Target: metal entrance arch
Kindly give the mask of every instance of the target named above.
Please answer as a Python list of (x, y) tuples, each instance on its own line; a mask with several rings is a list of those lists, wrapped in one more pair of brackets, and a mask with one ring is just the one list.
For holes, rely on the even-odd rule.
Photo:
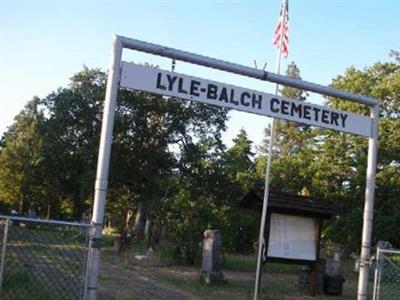
[[(107, 189), (112, 137), (117, 95), (120, 81), (122, 50), (125, 48), (195, 64), (241, 75), (265, 81), (276, 83), (326, 95), (345, 99), (370, 106), (371, 132), (368, 138), (368, 161), (366, 183), (362, 238), (360, 261), (360, 269), (358, 285), (358, 300), (367, 300), (367, 294), (368, 276), (372, 227), (377, 153), (377, 144), (379, 109), (379, 101), (370, 97), (359, 95), (301, 80), (256, 69), (180, 50), (149, 43), (116, 35), (113, 39), (113, 44), (106, 91), (97, 169), (95, 187), (95, 195), (92, 222), (94, 229), (89, 263), (88, 286), (88, 299), (95, 300), (97, 296), (97, 280), (100, 262), (100, 247)], [(262, 219), (265, 219), (266, 207), (264, 202)]]

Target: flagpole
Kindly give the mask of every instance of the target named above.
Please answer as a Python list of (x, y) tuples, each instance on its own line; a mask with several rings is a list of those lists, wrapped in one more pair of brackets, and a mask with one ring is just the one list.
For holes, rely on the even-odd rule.
[[(276, 119), (272, 118), (271, 133), (268, 150), (268, 155), (267, 160), (264, 192), (262, 214), (260, 228), (259, 241), (258, 246), (259, 244), (257, 263), (256, 276), (254, 294), (254, 300), (258, 300), (259, 296), (261, 281), (261, 274), (263, 249), (266, 245), (266, 241), (264, 241), (265, 225), (269, 198), (270, 176), (270, 172), (272, 157), (273, 146), (275, 137), (274, 130), (275, 124), (275, 120)], [(280, 75), (282, 55), (283, 37), (285, 27), (283, 23), (285, 20), (287, 1), (289, 0), (283, 0), (283, 4), (281, 18), (281, 22), (279, 48), (277, 59), (276, 73)], [(275, 95), (278, 95), (279, 89), (279, 84), (276, 84), (275, 91)]]

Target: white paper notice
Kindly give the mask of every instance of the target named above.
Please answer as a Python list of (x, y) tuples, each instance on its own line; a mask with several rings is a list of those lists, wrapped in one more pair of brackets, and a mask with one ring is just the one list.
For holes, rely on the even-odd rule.
[(317, 257), (317, 242), (316, 238), (317, 238), (318, 223), (316, 219), (312, 218), (282, 214), (272, 213), (271, 218), (268, 249), (267, 254), (270, 257), (307, 260), (315, 261)]

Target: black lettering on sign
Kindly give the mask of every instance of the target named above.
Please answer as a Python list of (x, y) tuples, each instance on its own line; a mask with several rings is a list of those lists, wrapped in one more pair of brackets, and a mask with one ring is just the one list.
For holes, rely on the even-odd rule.
[(252, 96), (252, 108), (255, 108), (256, 104), (257, 106), (257, 107), (260, 111), (262, 108), (262, 95), (258, 95), (254, 94)]
[(319, 108), (314, 107), (312, 108), (314, 112), (314, 120), (318, 122), (319, 118), (319, 112), (322, 110)]
[(322, 111), (322, 116), (321, 121), (326, 124), (329, 124), (329, 111), (324, 109)]
[(296, 113), (299, 118), (302, 118), (302, 105), (300, 104), (296, 105), (296, 103), (292, 103), (291, 108), (290, 114), (292, 117)]
[(303, 118), (306, 119), (311, 120), (310, 111), (311, 111), (311, 107), (307, 105), (304, 105), (303, 108)]
[(173, 86), (177, 78), (177, 76), (172, 76), (168, 74), (167, 73), (168, 89), (170, 91), (174, 90), (173, 89)]
[(183, 89), (183, 83), (184, 79), (183, 78), (179, 78), (178, 85), (178, 92), (181, 93), (185, 94), (189, 93), (187, 91)]
[(200, 82), (195, 80), (191, 80), (190, 89), (190, 95), (194, 96), (198, 96), (200, 95), (198, 91), (199, 91), (199, 87), (201, 83)]
[(280, 102), (279, 99), (275, 98), (272, 98), (270, 102), (270, 110), (275, 113), (279, 113), (279, 108), (275, 108), (275, 106), (273, 105), (277, 104), (275, 105), (279, 105)]
[(219, 99), (219, 101), (223, 101), (228, 102), (228, 100), (227, 89), (224, 87), (223, 87), (220, 94)]
[(345, 128), (346, 126), (346, 120), (348, 116), (347, 114), (340, 113), (340, 117), (342, 122), (342, 127)]
[(239, 102), (234, 100), (234, 89), (231, 89), (230, 92), (230, 103), (231, 103), (235, 105), (239, 105)]
[(334, 124), (337, 126), (339, 126), (338, 120), (339, 116), (339, 114), (335, 112), (331, 112), (331, 122), (329, 122), (333, 125)]
[(158, 72), (157, 77), (156, 87), (159, 89), (166, 90), (166, 87), (165, 86), (161, 84), (162, 73)]
[(241, 94), (240, 101), (241, 105), (243, 105), (243, 106), (247, 107), (251, 104), (250, 103), (245, 101), (245, 98), (251, 98), (251, 96), (248, 92), (244, 92)]
[(208, 84), (207, 89), (207, 98), (209, 99), (216, 100), (217, 98), (217, 93), (218, 87), (216, 85), (212, 84)]
[(285, 115), (288, 115), (289, 113), (289, 102), (285, 100), (281, 100), (281, 113)]

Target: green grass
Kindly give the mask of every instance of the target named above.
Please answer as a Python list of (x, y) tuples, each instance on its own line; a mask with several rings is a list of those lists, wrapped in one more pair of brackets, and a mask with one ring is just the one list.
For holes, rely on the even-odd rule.
[[(121, 254), (110, 251), (103, 252), (102, 257), (107, 262), (118, 266), (125, 271), (130, 272), (136, 276), (141, 275), (149, 277), (157, 282), (183, 292), (197, 299), (209, 300), (213, 299), (224, 300), (232, 299), (239, 300), (251, 299), (254, 291), (254, 283), (256, 264), (256, 258), (252, 256), (225, 254), (222, 259), (222, 272), (226, 281), (223, 285), (206, 285), (200, 281), (200, 266), (186, 266), (171, 264), (164, 265), (161, 260), (156, 262), (151, 255), (147, 260), (139, 261), (134, 259), (135, 249), (142, 248), (140, 244)], [(346, 280), (343, 287), (343, 296), (318, 295), (314, 297), (309, 296), (309, 292), (300, 292), (298, 283), (299, 277), (298, 273), (300, 266), (292, 264), (266, 263), (263, 270), (261, 289), (261, 298), (271, 300), (295, 300), (300, 299), (317, 300), (351, 300), (357, 298), (358, 273), (353, 271), (354, 259), (346, 259), (343, 264), (342, 273)], [(101, 279), (114, 287), (113, 283), (118, 283), (118, 279), (112, 276)], [(372, 295), (373, 281), (369, 281), (369, 294)], [(397, 287), (389, 287), (393, 290)], [(400, 298), (387, 298), (391, 299), (400, 299)], [(154, 257), (158, 257), (157, 252)]]
[[(235, 299), (250, 299), (254, 291), (254, 278), (257, 262), (255, 256), (249, 255), (224, 254), (222, 258), (221, 267), (226, 279), (225, 283), (217, 285), (206, 285), (200, 281), (199, 274), (194, 276), (184, 276), (179, 272), (167, 273), (168, 267), (163, 269), (155, 270), (148, 274), (156, 280), (174, 288), (181, 290), (199, 299), (209, 300), (214, 299), (222, 300)], [(261, 295), (267, 295), (272, 297), (285, 295), (295, 297), (299, 295), (298, 284), (298, 275), (299, 266), (295, 265), (271, 263), (268, 263), (264, 266), (267, 273), (263, 275), (263, 281), (261, 291)], [(199, 267), (194, 267), (195, 270)]]
[[(186, 266), (170, 264), (165, 265), (159, 258), (159, 254), (157, 253), (145, 260), (139, 261), (134, 259), (134, 255), (138, 253), (143, 248), (140, 243), (132, 246), (129, 250), (119, 254), (108, 250), (102, 257), (111, 264), (118, 266), (126, 271), (130, 270), (135, 274), (142, 274), (149, 277), (174, 289), (180, 290), (197, 299), (212, 300), (210, 299), (226, 300), (231, 299), (240, 300), (251, 299), (254, 291), (254, 281), (256, 266), (256, 257), (253, 255), (243, 255), (225, 254), (222, 258), (222, 272), (226, 280), (225, 284), (211, 286), (201, 283), (199, 274), (200, 266)], [(335, 296), (319, 295), (316, 297), (310, 297), (307, 292), (300, 292), (298, 284), (300, 265), (290, 264), (268, 263), (263, 267), (264, 272), (262, 276), (261, 293), (262, 299), (285, 300), (303, 299), (344, 300), (356, 299), (357, 290), (358, 274), (353, 271), (354, 263), (353, 259), (344, 260), (342, 272), (346, 280), (343, 287), (343, 296)], [(373, 282), (370, 280), (369, 285), (370, 294), (372, 295)], [(106, 280), (111, 282), (116, 281), (112, 278), (106, 278)]]
[[(222, 269), (226, 270), (239, 271), (254, 271), (255, 273), (257, 263), (257, 259), (255, 256), (251, 255), (226, 254), (222, 256)], [(267, 262), (264, 266), (264, 268), (267, 272), (298, 273), (300, 266), (295, 264), (283, 264)]]
[(266, 295), (274, 297), (279, 296), (298, 296), (302, 293), (299, 292), (297, 280), (298, 281), (297, 276), (288, 276), (284, 277), (280, 276), (279, 278), (271, 280), (271, 278), (268, 280), (264, 280), (261, 287), (261, 295)]
[(5, 261), (5, 265), (1, 299), (10, 300), (28, 299), (33, 300), (70, 299), (74, 299), (75, 295), (79, 293), (80, 283), (80, 279), (83, 274), (84, 266), (81, 262), (86, 260), (87, 248), (85, 232), (78, 230), (64, 230), (52, 229), (39, 226), (35, 228), (20, 225), (20, 226), (11, 225), (9, 233)]
[(9, 272), (4, 278), (2, 290), (2, 299), (7, 300), (23, 300), (27, 299), (34, 300), (51, 300), (60, 298), (60, 294), (56, 291), (52, 289), (50, 285), (46, 286), (46, 289), (40, 287), (42, 283), (38, 280), (31, 274), (21, 271)]
[(58, 245), (62, 246), (67, 245), (69, 246), (85, 244), (87, 241), (86, 232), (82, 230), (57, 230), (49, 228), (43, 227), (38, 226), (33, 228), (32, 227), (20, 225), (21, 226), (11, 226), (9, 232), (8, 241), (17, 241), (20, 243), (29, 243), (30, 245), (41, 244), (50, 244), (54, 246)]
[(114, 234), (105, 234), (104, 236), (103, 234), (102, 241), (102, 246), (105, 247), (113, 247), (114, 245), (114, 239), (118, 237), (118, 235)]
[[(209, 300), (215, 299), (222, 300), (234, 299), (241, 300), (250, 299), (254, 291), (254, 281), (251, 275), (246, 278), (226, 276), (227, 279), (225, 283), (216, 285), (207, 285), (201, 282), (198, 276), (191, 277), (177, 276), (172, 276), (167, 273), (155, 272), (153, 271), (150, 275), (154, 277), (154, 279), (193, 296), (198, 299)], [(271, 297), (290, 296), (294, 297), (299, 295), (297, 284), (298, 276), (288, 275), (281, 275), (272, 277), (264, 274), (264, 276), (261, 291), (261, 295)]]
[(236, 299), (248, 299), (248, 296), (251, 289), (251, 283), (238, 280), (232, 281), (234, 280), (227, 281), (226, 283), (218, 285), (211, 285), (209, 286), (202, 283), (199, 278), (189, 278), (170, 276), (163, 274), (157, 273), (159, 274), (154, 274), (156, 279), (163, 282), (163, 283), (183, 291), (200, 299), (208, 300), (217, 299), (221, 300)]
[[(254, 289), (254, 278), (256, 266), (256, 258), (252, 256), (225, 254), (222, 260), (222, 271), (227, 279), (227, 283), (223, 285), (211, 286), (205, 285), (201, 283), (198, 276), (191, 277), (177, 276), (171, 276), (166, 273), (158, 272), (154, 272), (156, 279), (173, 287), (181, 290), (199, 299), (209, 300), (214, 299), (222, 300), (235, 299), (251, 299)], [(264, 299), (338, 299), (345, 299), (347, 300), (356, 298), (358, 274), (352, 271), (353, 263), (352, 259), (344, 262), (343, 273), (346, 278), (346, 282), (344, 286), (344, 295), (337, 297), (338, 296), (317, 295), (317, 297), (312, 297), (299, 291), (298, 280), (299, 265), (291, 264), (268, 263), (263, 267), (264, 271), (262, 276), (261, 295)], [(372, 287), (372, 281), (369, 286)]]
[(222, 269), (228, 270), (241, 271), (252, 271), (256, 269), (257, 261), (255, 257), (254, 256), (244, 255), (224, 254), (222, 257), (222, 261), (221, 265)]

